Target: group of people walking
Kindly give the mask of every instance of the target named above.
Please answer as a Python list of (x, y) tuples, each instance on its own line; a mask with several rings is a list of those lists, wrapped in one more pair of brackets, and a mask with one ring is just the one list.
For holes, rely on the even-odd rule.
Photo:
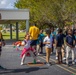
[(58, 29), (55, 31), (54, 32), (54, 28), (48, 29), (45, 30), (46, 34), (43, 34), (43, 30), (39, 30), (39, 29), (34, 23), (34, 25), (30, 27), (29, 31), (26, 35), (24, 41), (22, 42), (24, 46), (24, 49), (22, 51), (21, 57), (22, 55), (21, 65), (25, 64), (24, 63), (25, 58), (28, 54), (29, 53), (32, 57), (33, 55), (34, 60), (36, 60), (37, 55), (43, 54), (43, 48), (45, 45), (46, 55), (46, 63), (49, 67), (51, 64), (49, 62), (50, 56), (53, 52), (54, 48), (55, 49), (56, 55), (56, 59), (58, 64), (62, 64), (63, 63), (63, 59), (66, 59), (66, 64), (69, 65), (69, 54), (72, 53), (71, 55), (72, 57), (72, 64), (75, 64), (76, 60), (76, 53), (75, 55), (76, 49), (76, 29), (73, 31), (72, 29), (68, 29), (67, 32), (67, 34), (64, 34), (62, 29)]
[[(76, 29), (72, 30), (74, 29), (69, 29), (65, 32), (63, 34), (63, 30), (62, 29), (58, 29), (58, 27), (55, 31), (53, 27), (49, 28), (51, 29), (48, 28), (45, 30), (46, 34), (44, 34), (42, 28), (40, 31), (39, 28), (35, 25), (37, 24), (33, 24), (29, 29), (29, 32), (27, 32), (23, 41), (22, 42), (22, 46), (24, 47), (21, 54), (21, 59), (22, 57), (21, 61), (21, 65), (23, 65), (25, 60), (25, 57), (29, 55), (33, 56), (35, 64), (37, 62), (37, 58), (35, 58), (39, 55), (43, 54), (44, 51), (43, 50), (47, 51), (46, 52), (46, 63), (49, 67), (51, 65), (49, 61), (50, 57), (50, 56), (54, 51), (55, 49), (56, 55), (56, 59), (58, 64), (62, 64), (64, 59), (66, 60), (66, 64), (69, 65), (69, 57), (71, 52), (72, 62), (72, 64), (75, 64), (76, 62)], [(2, 44), (5, 45), (4, 38), (3, 40), (2, 34), (0, 31), (0, 56), (1, 54), (2, 48)], [(42, 48), (45, 47), (45, 49)]]

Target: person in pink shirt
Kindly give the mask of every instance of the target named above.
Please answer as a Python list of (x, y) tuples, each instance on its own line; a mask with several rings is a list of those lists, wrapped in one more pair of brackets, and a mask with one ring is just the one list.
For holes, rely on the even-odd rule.
[(24, 41), (22, 41), (22, 44), (24, 47), (21, 54), (21, 59), (22, 57), (21, 61), (21, 65), (23, 65), (25, 60), (25, 57), (29, 55), (31, 55), (35, 60), (36, 58), (34, 54), (34, 50), (35, 51), (30, 45), (31, 39), (30, 41), (30, 36), (31, 35), (27, 34), (26, 33)]

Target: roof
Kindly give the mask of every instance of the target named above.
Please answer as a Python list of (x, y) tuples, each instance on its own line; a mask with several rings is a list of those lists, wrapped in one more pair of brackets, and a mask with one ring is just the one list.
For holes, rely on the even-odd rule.
[(29, 9), (8, 9), (4, 8), (6, 9), (0, 8), (0, 11), (29, 11)]
[(29, 9), (0, 9), (0, 24), (4, 24), (9, 23), (9, 24), (14, 22), (23, 21), (29, 19)]

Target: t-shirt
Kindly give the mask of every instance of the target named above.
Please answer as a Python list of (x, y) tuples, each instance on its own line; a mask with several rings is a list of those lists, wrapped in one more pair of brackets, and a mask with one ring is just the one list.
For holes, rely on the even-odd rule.
[(66, 42), (70, 45), (74, 46), (73, 42), (75, 39), (74, 35), (71, 36), (67, 35), (66, 38)]
[(50, 35), (55, 37), (56, 36), (56, 32), (55, 31), (51, 33), (52, 34)]
[(50, 35), (51, 39), (52, 37), (52, 43), (54, 43), (55, 36), (51, 34)]
[(45, 37), (43, 42), (50, 42), (50, 44), (45, 44), (45, 47), (50, 48), (52, 48), (52, 37), (49, 37), (47, 36)]
[(42, 32), (41, 35), (40, 33), (37, 41), (37, 43), (38, 45), (41, 41), (43, 44), (43, 40), (45, 36)]
[(29, 32), (31, 36), (31, 38), (29, 39), (33, 40), (37, 40), (38, 38), (39, 32), (39, 28), (35, 27), (37, 26), (32, 26), (31, 28), (30, 26)]
[(27, 40), (29, 41), (25, 40), (21, 42), (24, 44), (25, 44), (24, 47), (25, 48), (27, 49), (30, 48), (30, 44), (31, 40)]
[(56, 39), (57, 43), (57, 47), (62, 47), (62, 44), (64, 44), (64, 35), (62, 34), (57, 34)]

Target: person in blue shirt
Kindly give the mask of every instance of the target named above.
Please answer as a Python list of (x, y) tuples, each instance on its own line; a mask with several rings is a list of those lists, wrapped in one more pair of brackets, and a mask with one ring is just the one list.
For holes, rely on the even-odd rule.
[(75, 40), (75, 45), (76, 43), (76, 28), (74, 32)]
[(52, 43), (52, 48), (51, 55), (53, 52), (54, 48), (53, 44), (55, 43), (54, 39), (55, 41), (56, 31), (55, 33), (54, 28), (49, 29), (51, 30), (50, 38), (51, 36), (53, 40)]
[(73, 34), (73, 32), (70, 28), (68, 31), (68, 35), (66, 37), (66, 46), (67, 44), (66, 51), (66, 63), (69, 67), (69, 59), (68, 61), (70, 53), (71, 51), (72, 54), (72, 64), (75, 64), (74, 59), (75, 61), (74, 57), (74, 53), (75, 43), (75, 38)]
[(56, 46), (58, 57), (58, 62), (56, 63), (61, 64), (62, 62), (62, 53), (61, 48), (62, 50), (62, 46), (64, 43), (64, 37), (62, 33), (62, 29), (60, 29), (59, 28), (58, 33), (56, 37)]
[(76, 28), (74, 32), (75, 40), (75, 64), (76, 62)]
[(75, 40), (75, 47), (76, 45), (76, 28), (74, 32)]
[[(42, 54), (43, 52), (43, 40), (45, 36), (43, 33), (43, 30), (40, 30), (40, 32), (37, 42), (37, 49), (38, 55)], [(40, 52), (40, 50), (41, 50), (41, 51)]]

